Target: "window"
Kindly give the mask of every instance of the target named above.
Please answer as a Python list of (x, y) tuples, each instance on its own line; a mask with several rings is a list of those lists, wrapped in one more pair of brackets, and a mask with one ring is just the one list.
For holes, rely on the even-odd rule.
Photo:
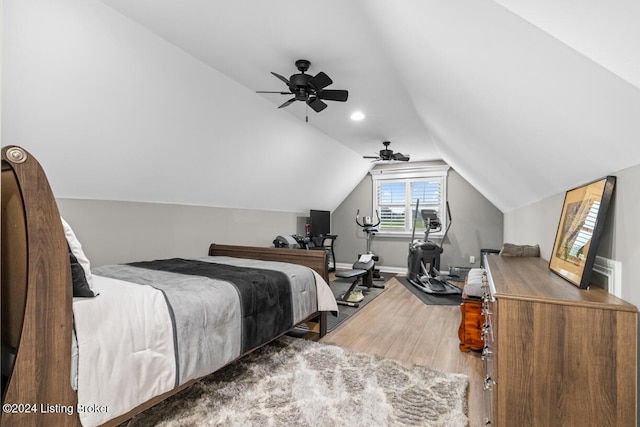
[[(380, 235), (405, 235), (412, 234), (416, 204), (419, 200), (419, 209), (434, 209), (442, 222), (442, 229), (440, 233), (434, 233), (430, 235), (436, 237), (445, 231), (448, 219), (446, 215), (446, 180), (449, 167), (439, 165), (409, 169), (386, 169), (374, 170), (370, 172), (373, 179), (373, 210), (378, 212), (381, 220), (378, 230)], [(426, 231), (419, 215), (415, 223), (417, 237)]]

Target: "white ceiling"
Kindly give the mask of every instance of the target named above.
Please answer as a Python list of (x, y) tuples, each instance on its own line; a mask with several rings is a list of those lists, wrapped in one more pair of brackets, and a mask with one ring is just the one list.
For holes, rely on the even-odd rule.
[[(623, 168), (640, 163), (638, 115), (640, 111), (640, 2), (630, 0), (554, 1), (405, 0), (401, 2), (378, 0), (309, 2), (286, 0), (264, 2), (247, 0), (231, 1), (101, 0), (252, 91), (282, 89), (284, 85), (268, 72), (272, 71), (287, 76), (296, 72), (293, 62), (301, 57), (313, 61), (309, 73), (325, 72), (335, 80), (331, 87), (350, 90), (348, 103), (331, 103), (323, 113), (309, 112), (309, 124), (360, 154), (373, 154), (384, 140), (391, 140), (393, 149), (411, 154), (413, 160), (444, 159), (505, 212)], [(282, 112), (304, 120), (305, 104), (295, 103)], [(288, 98), (273, 94), (256, 94), (277, 106)], [(368, 117), (358, 124), (347, 119), (353, 110), (362, 110)]]
[[(276, 91), (285, 90), (286, 86), (269, 72), (275, 72), (286, 77), (298, 72), (294, 64), (296, 59), (306, 59), (312, 62), (308, 73), (314, 75), (323, 70), (334, 82), (328, 89), (349, 89), (348, 103), (328, 102), (329, 107), (320, 113), (305, 109), (305, 104), (298, 102), (291, 105), (281, 114), (292, 114), (304, 121), (309, 114), (309, 124), (356, 151), (365, 154), (374, 154), (383, 148), (381, 142), (388, 139), (399, 152), (411, 146), (413, 156), (420, 160), (440, 158), (440, 154), (429, 141), (429, 134), (420, 120), (395, 64), (386, 60), (388, 56), (382, 45), (381, 35), (363, 13), (363, 6), (357, 1), (324, 1), (318, 4), (290, 0), (260, 1), (251, 0), (225, 1), (192, 0), (177, 2), (169, 0), (103, 0), (109, 5), (195, 57), (253, 91), (261, 90)], [(277, 94), (255, 94), (278, 106), (291, 97)], [(348, 118), (354, 110), (362, 110), (367, 116), (366, 122), (353, 122)]]
[[(303, 211), (308, 208), (335, 209), (372, 165), (360, 156), (375, 154), (387, 139), (394, 150), (411, 155), (412, 161), (443, 159), (505, 213), (640, 162), (640, 76), (640, 3), (636, 0), (566, 0), (562, 2), (513, 0), (325, 0), (321, 2), (298, 0), (100, 0), (43, 2), (39, 0), (10, 1), (3, 4), (3, 143), (21, 143), (45, 161), (59, 196), (84, 197)], [(311, 60), (310, 75), (324, 70), (335, 82), (330, 88), (350, 90), (347, 103), (331, 102), (322, 113), (307, 112), (303, 102), (277, 109), (289, 96), (254, 93), (258, 90), (285, 90), (284, 84), (270, 74), (294, 75), (296, 59)], [(273, 181), (261, 202), (246, 181), (259, 176)], [(196, 189), (195, 182), (216, 182), (220, 188)], [(348, 116), (359, 109), (368, 117), (353, 123)], [(97, 163), (119, 165), (118, 177)]]
[(560, 2), (553, 0), (495, 0), (501, 5), (579, 52), (640, 89), (640, 27), (637, 22), (640, 17), (640, 3), (636, 0), (616, 0), (612, 1), (596, 0), (564, 0)]

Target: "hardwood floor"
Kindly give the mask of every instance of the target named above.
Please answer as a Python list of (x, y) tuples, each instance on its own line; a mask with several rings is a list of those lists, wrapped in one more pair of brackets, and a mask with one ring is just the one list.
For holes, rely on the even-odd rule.
[(409, 363), (429, 366), (444, 371), (468, 374), (470, 382), (468, 392), (468, 414), (470, 427), (482, 426), (484, 407), (482, 384), (483, 378), (483, 363), (478, 353), (463, 353), (458, 348), (459, 341), (457, 333), (461, 317), (459, 306), (434, 306), (424, 304), (400, 283), (392, 278), (386, 285), (386, 290), (379, 296), (356, 313), (351, 318), (326, 335), (320, 342), (337, 345), (355, 351), (373, 354)]

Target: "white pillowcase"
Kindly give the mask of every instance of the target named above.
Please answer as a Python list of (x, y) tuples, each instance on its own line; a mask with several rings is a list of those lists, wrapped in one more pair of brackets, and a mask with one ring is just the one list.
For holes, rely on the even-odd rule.
[(98, 294), (93, 285), (93, 279), (91, 273), (89, 260), (82, 249), (82, 247), (75, 234), (67, 222), (61, 216), (61, 220), (66, 238), (71, 251), (84, 271), (87, 283), (92, 292), (96, 295)]
[(464, 291), (467, 296), (482, 297), (483, 293), (482, 289), (484, 272), (482, 268), (473, 268), (468, 272), (466, 283), (464, 287)]

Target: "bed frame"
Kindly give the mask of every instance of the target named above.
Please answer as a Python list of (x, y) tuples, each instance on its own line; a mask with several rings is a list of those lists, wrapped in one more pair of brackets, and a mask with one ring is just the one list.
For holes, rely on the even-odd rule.
[[(68, 249), (56, 202), (42, 167), (32, 155), (21, 147), (10, 146), (2, 148), (1, 214), (1, 279), (0, 310), (2, 346), (15, 350), (14, 366), (3, 383), (1, 426), (80, 426), (76, 410), (77, 396), (71, 386), (72, 288)], [(211, 244), (209, 254), (295, 263), (308, 266), (316, 271), (328, 282), (326, 252)], [(117, 425), (192, 384), (196, 380), (155, 398), (124, 415), (110, 421), (106, 425)], [(310, 335), (323, 336), (326, 332), (326, 311), (310, 316), (306, 321)], [(73, 408), (72, 416), (60, 409), (67, 407)]]

